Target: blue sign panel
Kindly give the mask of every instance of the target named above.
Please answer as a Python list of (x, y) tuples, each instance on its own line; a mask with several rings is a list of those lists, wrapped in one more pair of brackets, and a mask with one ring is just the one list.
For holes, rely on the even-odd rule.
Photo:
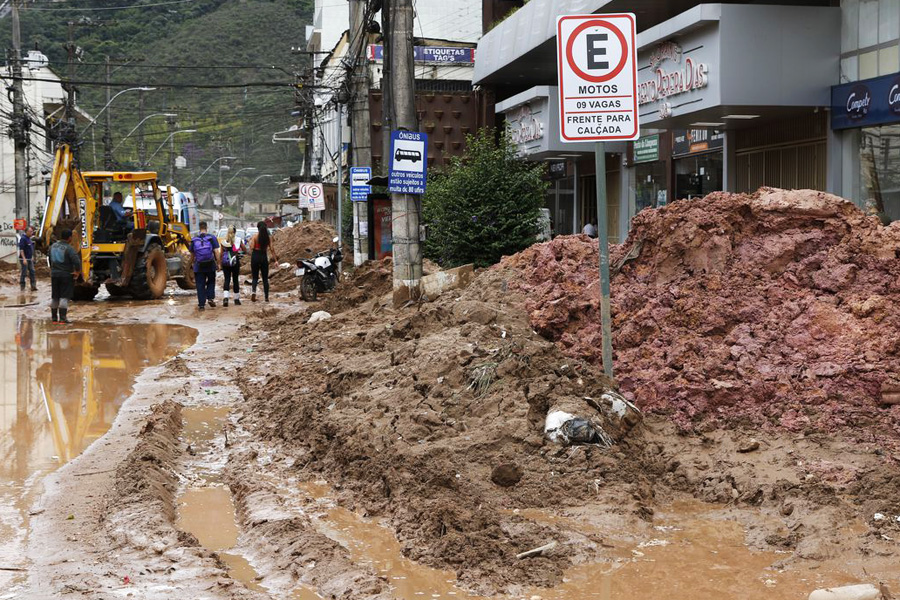
[(424, 194), (426, 185), (427, 155), (427, 134), (419, 132), (393, 131), (391, 135), (391, 166), (389, 176), (389, 191), (393, 193), (418, 194)]
[(350, 193), (351, 201), (355, 202), (362, 201), (367, 201), (367, 197), (371, 192), (371, 186), (367, 183), (371, 178), (371, 167), (351, 167), (350, 172)]
[(834, 130), (863, 127), (900, 122), (900, 73), (832, 87), (832, 109), (831, 126)]
[[(442, 63), (475, 63), (475, 48), (450, 47), (414, 46), (414, 61), (419, 62)], [(369, 45), (368, 56), (369, 60), (374, 60), (379, 61), (384, 59), (384, 50), (382, 45)]]

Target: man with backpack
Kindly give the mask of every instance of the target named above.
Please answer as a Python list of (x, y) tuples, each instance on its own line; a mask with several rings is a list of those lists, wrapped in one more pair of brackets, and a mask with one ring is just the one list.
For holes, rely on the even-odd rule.
[(69, 323), (67, 318), (68, 304), (74, 294), (74, 284), (81, 272), (81, 259), (78, 253), (71, 245), (72, 231), (67, 229), (61, 232), (61, 239), (52, 245), (49, 252), (51, 271), (51, 314), (53, 323)]
[(211, 308), (215, 308), (215, 281), (220, 248), (218, 241), (215, 236), (209, 235), (207, 231), (208, 227), (206, 221), (200, 221), (199, 226), (200, 233), (191, 240), (190, 249), (193, 259), (193, 269), (195, 273), (196, 287), (199, 306), (199, 310), (203, 311), (207, 302)]

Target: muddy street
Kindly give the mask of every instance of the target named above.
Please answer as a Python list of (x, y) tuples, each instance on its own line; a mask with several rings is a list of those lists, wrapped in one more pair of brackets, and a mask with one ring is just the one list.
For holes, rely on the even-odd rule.
[[(161, 300), (140, 302), (105, 298), (74, 304), (70, 326), (48, 323), (46, 295), (0, 288), (4, 387), (0, 483), (0, 578), (1, 598), (272, 598), (568, 600), (655, 597), (803, 599), (816, 589), (863, 583), (897, 586), (900, 482), (894, 408), (867, 401), (864, 394), (847, 395), (842, 407), (814, 402), (815, 383), (807, 378), (781, 384), (793, 410), (802, 410), (808, 426), (798, 431), (782, 418), (759, 422), (760, 407), (748, 400), (724, 402), (701, 382), (649, 376), (659, 348), (641, 355), (620, 338), (630, 362), (619, 385), (607, 379), (566, 328), (593, 311), (589, 280), (590, 241), (577, 235), (537, 246), (424, 303), (394, 308), (390, 294), (390, 263), (371, 263), (348, 277), (335, 294), (308, 305), (284, 282), (271, 301), (197, 311), (194, 295), (171, 286)], [(670, 291), (680, 266), (656, 286), (642, 269), (656, 257), (648, 231), (638, 262), (624, 266), (614, 281), (626, 302), (617, 307), (616, 336), (631, 335), (625, 313), (635, 288), (649, 297)], [(830, 376), (829, 389), (869, 388), (896, 369), (888, 340), (866, 368)], [(563, 443), (546, 431), (548, 416), (561, 411), (584, 417), (594, 436), (588, 443)], [(839, 251), (835, 260), (857, 260), (860, 277), (874, 290), (889, 264)], [(564, 261), (577, 276), (555, 288), (534, 289), (541, 270)], [(885, 321), (851, 309), (854, 335), (884, 336)], [(685, 323), (676, 303), (668, 313), (638, 314), (665, 333)], [(824, 330), (817, 332), (821, 360), (847, 350)], [(742, 311), (710, 304), (707, 319), (722, 326)], [(836, 292), (813, 287), (796, 289), (813, 304)], [(803, 211), (793, 207), (790, 226), (802, 229)], [(827, 200), (810, 209), (818, 221), (830, 205)], [(858, 415), (855, 425), (845, 425), (839, 408)], [(765, 207), (765, 197), (730, 201)], [(729, 278), (733, 262), (709, 277)], [(331, 316), (310, 323), (313, 312), (325, 309)], [(667, 397), (658, 391), (665, 380), (673, 389)], [(672, 209), (662, 216), (692, 219)], [(719, 332), (701, 339), (720, 344)]]

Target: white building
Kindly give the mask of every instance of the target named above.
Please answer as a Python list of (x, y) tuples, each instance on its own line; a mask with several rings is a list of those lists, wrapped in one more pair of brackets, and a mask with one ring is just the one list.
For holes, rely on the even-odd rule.
[[(414, 27), (414, 37), (426, 46), (439, 46), (442, 41), (450, 42), (454, 45), (465, 44), (475, 45), (481, 37), (482, 25), (482, 3), (469, 0), (417, 0)], [(336, 2), (332, 0), (316, 0), (314, 23), (307, 28), (307, 51), (314, 52), (313, 59), (322, 69), (316, 84), (333, 87), (345, 78), (348, 50), (349, 2)], [(337, 183), (338, 156), (347, 166), (346, 151), (350, 141), (350, 128), (348, 124), (348, 106), (343, 108), (344, 122), (339, 136), (338, 117), (332, 89), (320, 89), (315, 96), (316, 116), (312, 166), (313, 174), (318, 174), (326, 183)], [(472, 81), (475, 64), (454, 62), (440, 63), (426, 60), (417, 60), (415, 70), (416, 80)], [(369, 68), (369, 77), (373, 88), (380, 88), (382, 65), (380, 57), (380, 44), (373, 44), (366, 52)], [(377, 12), (373, 19), (380, 23), (381, 15)]]
[[(23, 86), (26, 113), (34, 123), (30, 131), (30, 144), (26, 151), (27, 165), (27, 180), (30, 209), (30, 223), (36, 226), (36, 216), (46, 197), (46, 186), (53, 164), (52, 146), (45, 130), (40, 126), (62, 116), (66, 94), (58, 76), (50, 69), (47, 57), (38, 51), (30, 51), (24, 59)], [(0, 112), (3, 116), (4, 131), (0, 139), (0, 260), (14, 261), (16, 254), (16, 239), (13, 223), (15, 216), (15, 175), (14, 142), (6, 133), (12, 111), (11, 96), (3, 93), (0, 97)], [(11, 66), (7, 65), (6, 70), (0, 75), (4, 88), (12, 87)]]

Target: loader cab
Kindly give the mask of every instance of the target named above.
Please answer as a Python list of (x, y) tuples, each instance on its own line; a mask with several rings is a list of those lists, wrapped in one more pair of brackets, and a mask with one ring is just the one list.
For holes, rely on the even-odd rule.
[[(158, 200), (159, 192), (155, 182), (156, 174), (152, 172), (134, 173), (104, 172), (85, 172), (84, 177), (90, 189), (94, 205), (87, 212), (87, 222), (92, 224), (91, 244), (123, 244), (127, 241), (129, 233), (134, 230), (159, 231)], [(124, 208), (131, 209), (131, 222), (126, 224), (118, 219), (112, 207), (114, 197), (117, 193), (122, 195)], [(136, 208), (130, 199), (143, 189), (148, 190), (152, 207), (141, 201)]]

